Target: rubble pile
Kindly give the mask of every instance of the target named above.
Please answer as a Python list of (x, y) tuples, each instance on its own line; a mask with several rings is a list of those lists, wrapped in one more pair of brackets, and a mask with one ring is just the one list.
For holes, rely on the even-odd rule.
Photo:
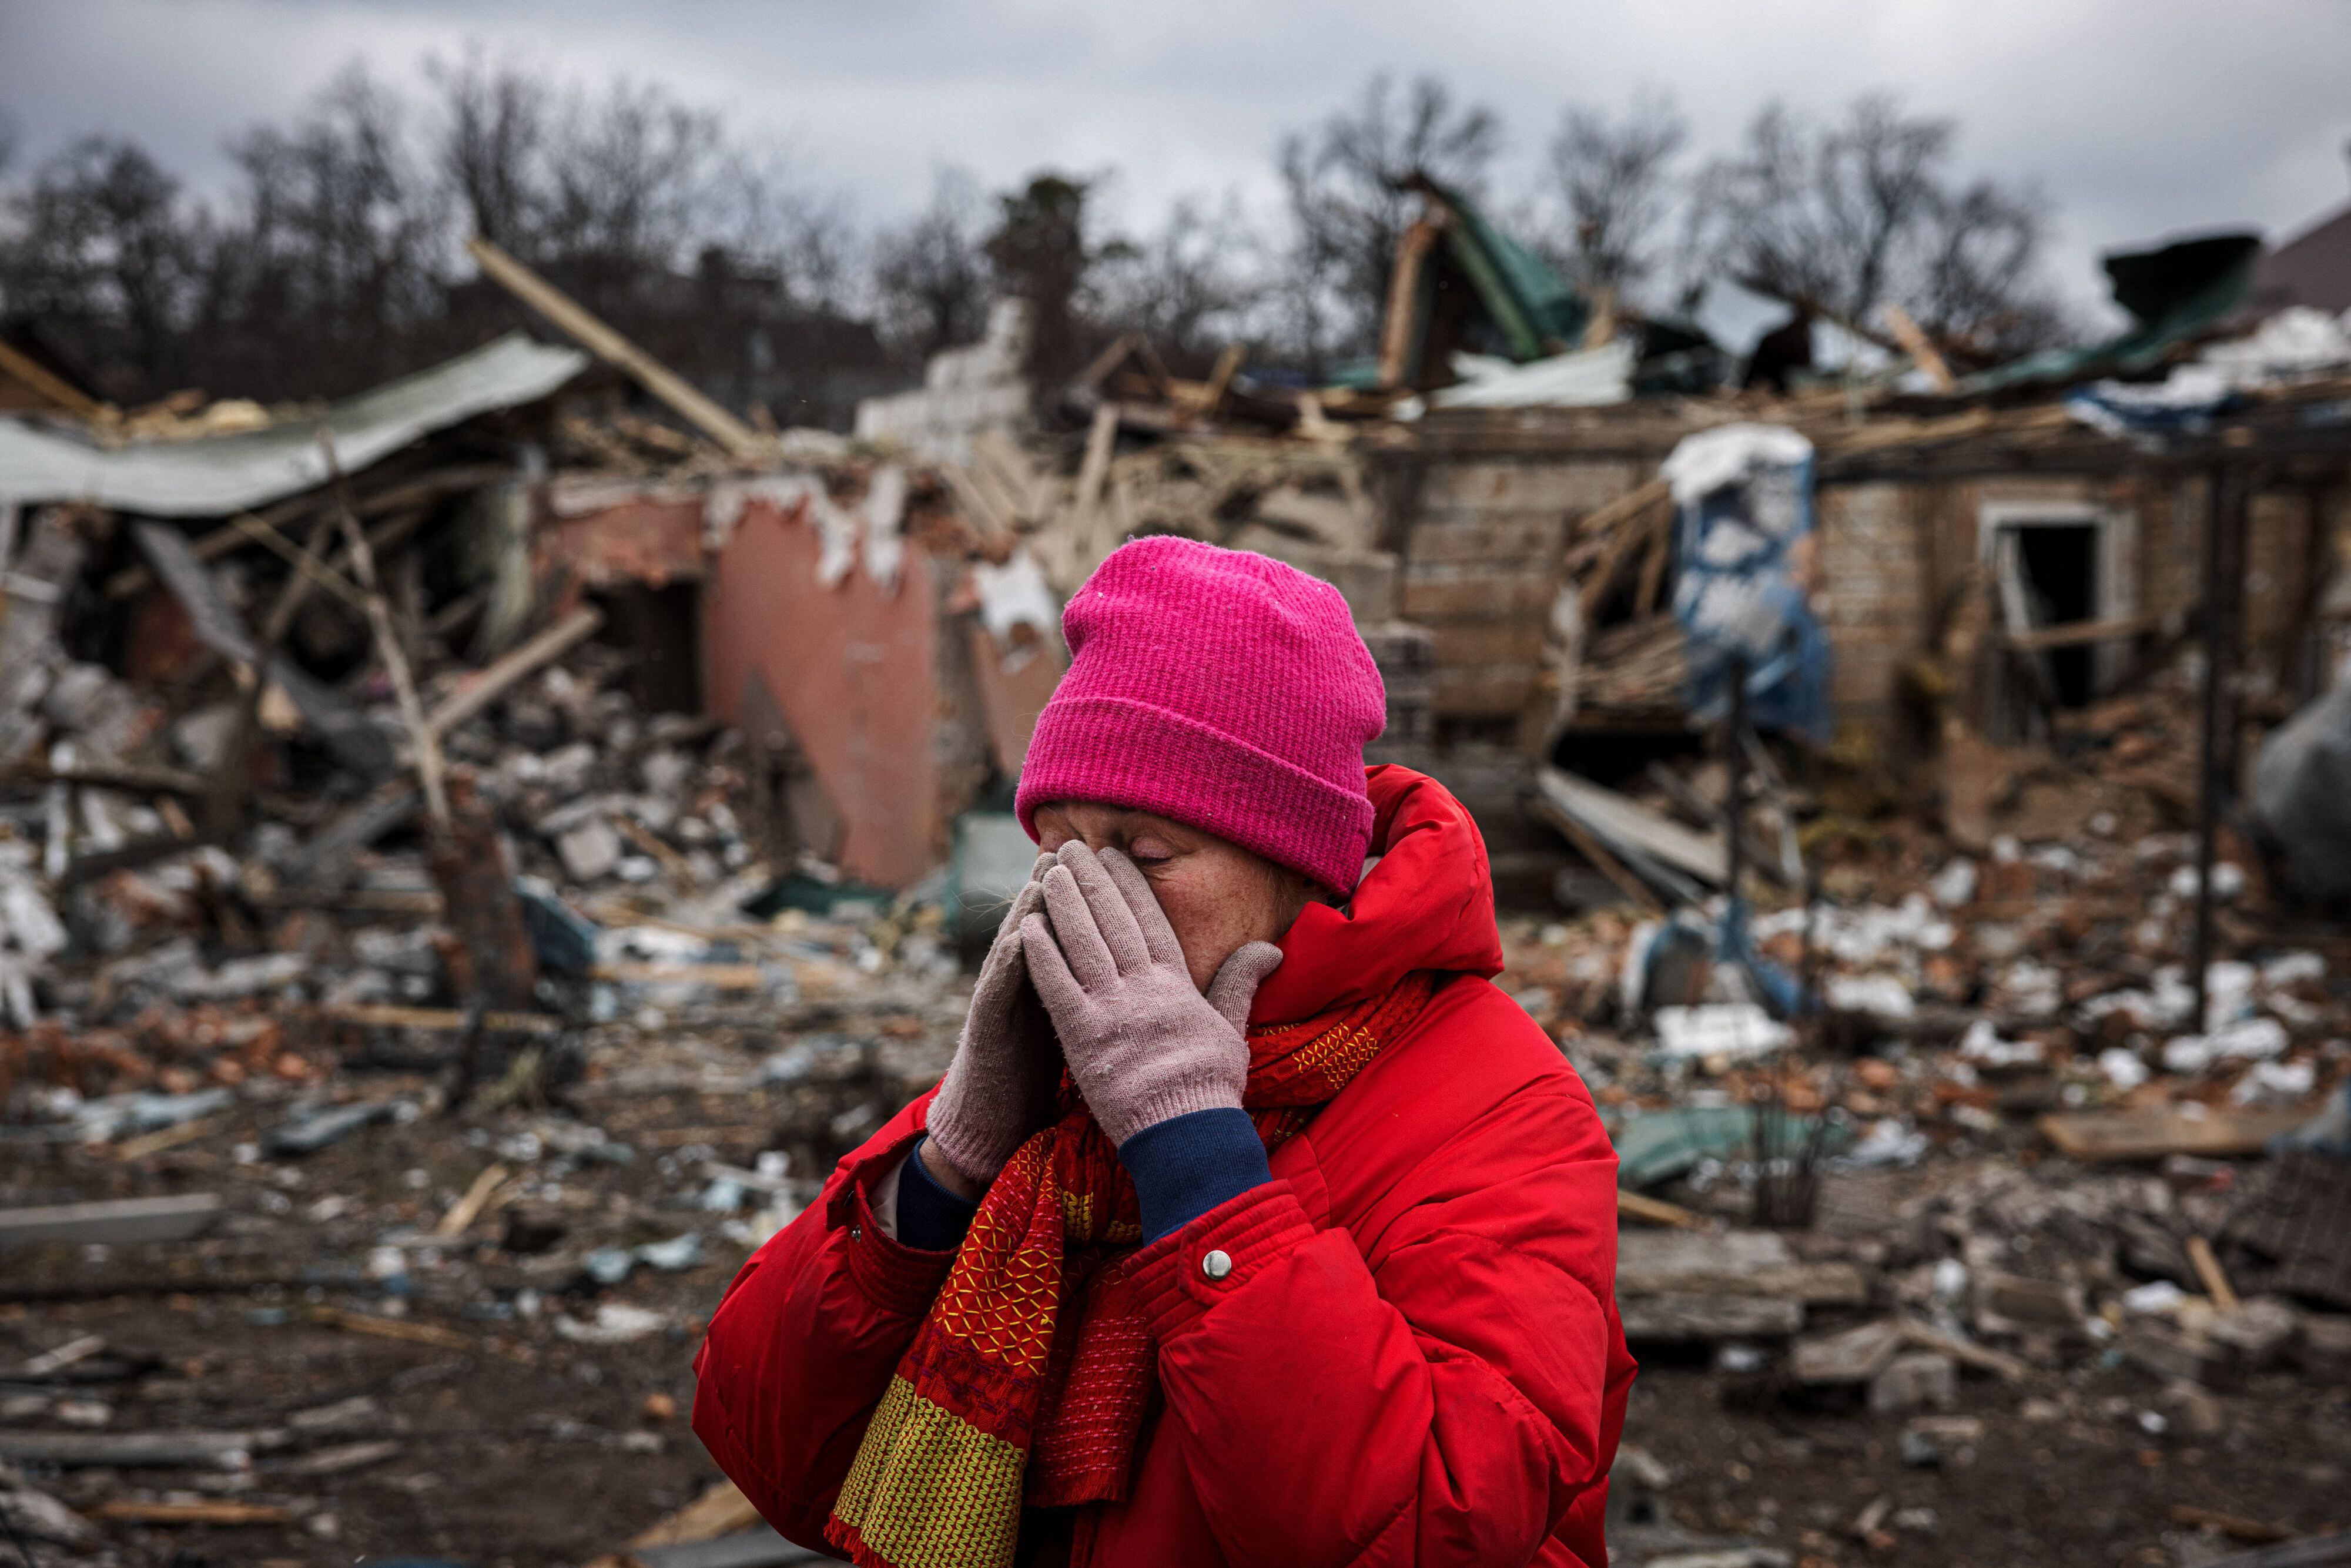
[[(2062, 842), (1997, 839), (1983, 855), (1959, 853), (1931, 822), (1890, 818), (1824, 855), (1815, 898), (1784, 888), (1734, 914), (1719, 894), (1646, 916), (1620, 896), (1570, 921), (1506, 921), (1507, 984), (1551, 1030), (1604, 1109), (1621, 1163), (1619, 1308), (1648, 1369), (1636, 1389), (1611, 1540), (1626, 1562), (1793, 1561), (1947, 1552), (2037, 1562), (2052, 1535), (2036, 1500), (2094, 1497), (2102, 1461), (2135, 1493), (2175, 1465), (2190, 1467), (2138, 1519), (2106, 1499), (2066, 1521), (2073, 1539), (2161, 1539), (2168, 1562), (2217, 1562), (2234, 1547), (2330, 1528), (2332, 1511), (2295, 1508), (2290, 1478), (2339, 1479), (2351, 1385), (2351, 1147), (2343, 1116), (2351, 1079), (2351, 957), (2339, 929), (2280, 920), (2250, 850), (2215, 867), (2230, 956), (2211, 965), (2200, 1019), (2189, 967), (2197, 876), (2192, 834), (2085, 832)], [(1678, 1365), (1697, 1367), (1725, 1417), (1759, 1434), (1721, 1486), (1720, 1436), (1664, 1394)], [(1653, 810), (1720, 790), (1719, 764), (1646, 791)], [(2060, 1486), (2013, 1459), (2066, 1454)], [(2006, 1519), (1987, 1500), (2022, 1491), (2036, 1502)], [(1775, 1467), (1758, 1462), (1802, 1432)]]
[[(1506, 911), (1504, 987), (1555, 1039), (1604, 1113), (1620, 1158), (1618, 1310), (1645, 1363), (1611, 1499), (1616, 1561), (1652, 1568), (1907, 1561), (2190, 1563), (2334, 1526), (2351, 1417), (2351, 935), (2282, 898), (2262, 845), (2220, 830), (2214, 962), (2197, 975), (2199, 675), (2155, 623), (2005, 624), (1992, 660), (1984, 594), (1907, 674), (1928, 760), (1886, 760), (1829, 733), (1824, 642), (1810, 609), (1813, 465), (1778, 432), (1731, 428), (1745, 511), (1614, 455), (1604, 500), (1568, 506), (1516, 465), (1565, 425), (1497, 419), (1476, 485), (1519, 508), (1413, 544), (1410, 493), (1374, 495), (1377, 454), (1445, 421), (1448, 356), (1349, 393), (1254, 382), (1236, 349), (1194, 382), (1123, 340), (1080, 380), (1070, 427), (1020, 443), (1016, 310), (862, 433), (885, 445), (742, 425), (507, 260), (503, 280), (684, 421), (632, 413), (611, 383), (551, 402), (587, 358), (509, 340), (328, 416), (217, 404), (143, 411), (70, 449), (78, 500), (0, 513), (0, 1516), (71, 1560), (343, 1562), (356, 1552), (645, 1568), (789, 1561), (683, 1430), (692, 1347), (727, 1277), (813, 1198), (836, 1161), (945, 1071), (969, 994), (961, 965), (1032, 852), (1007, 808), (1035, 715), (1058, 678), (1058, 603), (1125, 537), (1169, 531), (1282, 557), (1339, 586), (1389, 683), (1387, 758), (1429, 764), (1496, 834), (1555, 832), (1577, 856), (1540, 918)], [(1767, 600), (1803, 653), (1750, 692), (1720, 602)], [(2052, 701), (2032, 660), (2088, 649), (2131, 670), (2081, 706)], [(282, 474), (232, 498), (173, 495), (235, 455), (218, 442), (266, 443)], [(1580, 411), (1605, 348), (1518, 353)], [(1829, 465), (1893, 450), (1882, 428), (1846, 420), (1816, 444)], [(1903, 442), (1986, 433), (1991, 415), (1914, 422)], [(2073, 440), (2074, 416), (2042, 409), (1999, 419)], [(1403, 621), (1415, 572), (1435, 623)], [(1712, 725), (1737, 741), (1692, 764)]]

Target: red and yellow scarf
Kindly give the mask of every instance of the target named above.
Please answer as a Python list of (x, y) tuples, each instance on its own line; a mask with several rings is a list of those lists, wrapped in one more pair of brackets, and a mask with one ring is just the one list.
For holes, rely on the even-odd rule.
[[(1121, 1260), (1141, 1239), (1135, 1193), (1113, 1145), (1065, 1082), (1061, 1120), (1024, 1142), (987, 1192), (939, 1294), (876, 1409), (827, 1525), (827, 1539), (867, 1568), (1001, 1568), (1011, 1562), (1022, 1510), (1123, 1499), (1142, 1420), (1155, 1382), (1155, 1346)], [(1270, 1154), (1295, 1134), (1425, 1008), (1437, 977), (1414, 973), (1384, 996), (1294, 1024), (1253, 1029), (1245, 1103)]]

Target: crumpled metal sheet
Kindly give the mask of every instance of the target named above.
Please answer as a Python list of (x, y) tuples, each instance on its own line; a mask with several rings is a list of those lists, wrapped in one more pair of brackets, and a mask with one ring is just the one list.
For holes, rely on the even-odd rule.
[[(315, 487), (329, 477), (327, 454), (314, 423), (297, 421), (246, 434), (110, 449), (19, 420), (0, 420), (0, 504), (79, 501), (153, 517), (211, 517), (247, 509)], [(588, 366), (590, 357), (577, 350), (544, 345), (517, 331), (449, 361), (331, 405), (325, 416), (340, 467), (353, 474), (423, 435), (483, 413), (530, 402), (551, 392)]]

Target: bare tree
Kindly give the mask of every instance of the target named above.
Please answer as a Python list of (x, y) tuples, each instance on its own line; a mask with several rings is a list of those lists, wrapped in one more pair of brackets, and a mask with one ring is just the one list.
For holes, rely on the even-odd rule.
[(552, 162), (548, 213), (539, 243), (549, 256), (562, 259), (574, 285), (590, 303), (619, 300), (654, 277), (682, 267), (705, 240), (726, 162), (725, 136), (717, 116), (674, 100), (660, 89), (620, 80), (600, 99), (575, 99), (565, 107), (559, 155)]
[(1549, 149), (1549, 171), (1569, 230), (1561, 249), (1578, 285), (1592, 294), (1609, 288), (1624, 298), (1650, 278), (1657, 263), (1656, 246), (1680, 191), (1674, 163), (1688, 141), (1689, 125), (1668, 97), (1643, 94), (1620, 122), (1591, 110), (1567, 109)]
[(916, 362), (946, 348), (977, 340), (983, 329), (993, 280), (983, 247), (987, 210), (977, 183), (967, 172), (950, 168), (937, 172), (929, 205), (904, 225), (884, 233), (876, 243), (873, 283), (878, 320), (886, 341)]
[(417, 324), (437, 315), (442, 287), (437, 264), (443, 227), (438, 193), (413, 155), (401, 103), (356, 64), (341, 74), (291, 128), (256, 128), (233, 148), (246, 184), (244, 207), (212, 274), (215, 294), (207, 314), (214, 326), (275, 339), (285, 352), (262, 371), (281, 391), (304, 394), (340, 390), (407, 367), (402, 343)]
[(1458, 104), (1440, 79), (1422, 76), (1399, 93), (1386, 76), (1374, 78), (1355, 109), (1335, 112), (1311, 134), (1292, 134), (1282, 145), (1280, 161), (1292, 228), (1292, 246), (1282, 290), (1293, 349), (1318, 371), (1332, 355), (1361, 354), (1374, 349), (1396, 242), (1416, 204), (1397, 183), (1416, 172), (1470, 195), (1481, 195), (1485, 176), (1500, 143), (1500, 123), (1489, 109)]
[(1227, 343), (1255, 336), (1253, 315), (1266, 297), (1261, 241), (1252, 233), (1236, 199), (1228, 198), (1213, 213), (1194, 198), (1178, 199), (1157, 233), (1107, 257), (1098, 280), (1099, 312), (1108, 329), (1144, 332), (1169, 362), (1195, 373), (1203, 371)]
[(2068, 326), (2062, 306), (2031, 279), (2047, 226), (2045, 200), (2036, 192), (2004, 189), (1988, 181), (1980, 181), (1959, 191), (1943, 193), (1931, 213), (1923, 235), (1921, 276), (1909, 308), (1926, 330), (1968, 350), (1986, 362), (1998, 362), (2063, 340)]
[(71, 339), (110, 387), (134, 396), (175, 382), (188, 373), (183, 338), (201, 281), (204, 221), (183, 197), (180, 184), (141, 149), (127, 141), (94, 137), (75, 143), (36, 168), (28, 186), (10, 200), (12, 233), (0, 251), (0, 299), (9, 310), (39, 315)]
[(1768, 105), (1752, 123), (1741, 152), (1709, 166), (1691, 211), (1695, 249), (1701, 264), (1851, 322), (1863, 322), (1887, 301), (1899, 304), (1932, 330), (1965, 337), (2003, 329), (2011, 346), (2017, 334), (2045, 333), (2056, 319), (2032, 273), (2043, 233), (2038, 199), (1983, 181), (1959, 188), (1949, 175), (1957, 127), (1950, 120), (1909, 115), (1890, 97), (1860, 99), (1837, 124), (1809, 126), (1780, 104)]
[(437, 174), (455, 197), (473, 233), (517, 254), (535, 249), (548, 199), (547, 161), (551, 153), (553, 96), (542, 79), (513, 64), (493, 68), (476, 46), (455, 62), (429, 58), (425, 72), (438, 91), (444, 121), (433, 150)]
[(1088, 242), (1086, 204), (1093, 182), (1067, 174), (1041, 171), (1018, 190), (998, 194), (998, 217), (984, 248), (1001, 292), (1029, 301), (1032, 313), (1027, 370), (1032, 387), (1050, 394), (1080, 369), (1100, 332), (1089, 318), (1091, 272), (1105, 252)]

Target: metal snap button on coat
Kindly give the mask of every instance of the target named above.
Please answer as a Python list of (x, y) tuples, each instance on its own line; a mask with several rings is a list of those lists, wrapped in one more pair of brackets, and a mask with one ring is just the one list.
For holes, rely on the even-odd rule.
[(1204, 1254), (1201, 1260), (1202, 1273), (1211, 1281), (1219, 1281), (1227, 1277), (1232, 1271), (1233, 1264), (1229, 1255), (1221, 1249), (1214, 1249)]

